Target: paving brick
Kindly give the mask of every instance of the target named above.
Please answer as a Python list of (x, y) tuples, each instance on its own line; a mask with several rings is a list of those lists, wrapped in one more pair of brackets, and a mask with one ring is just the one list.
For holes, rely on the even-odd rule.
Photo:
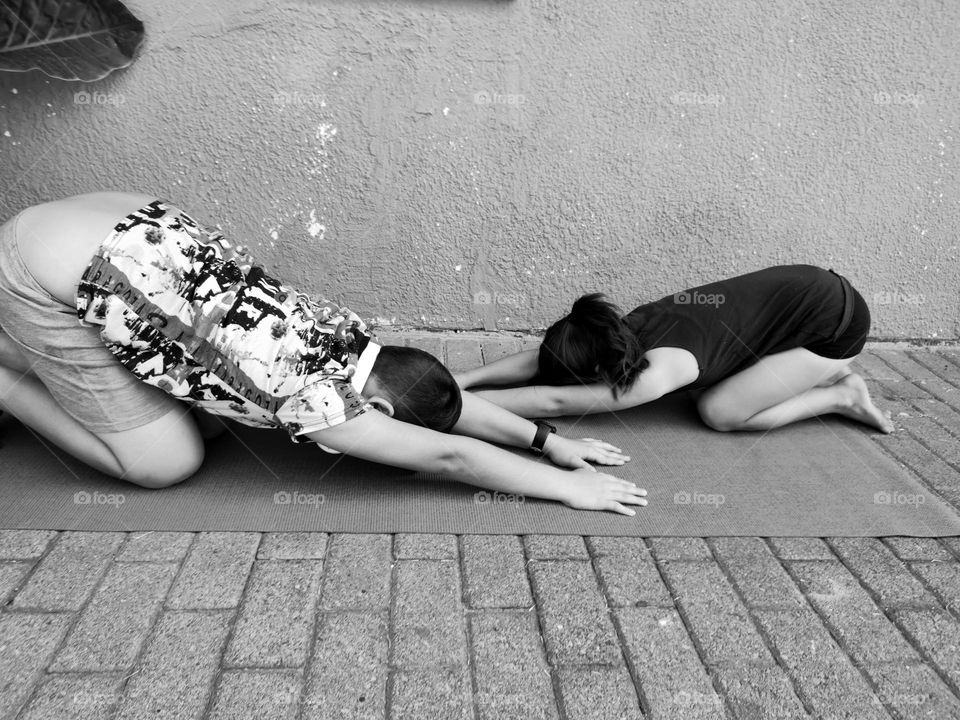
[(592, 536), (585, 539), (590, 554), (595, 557), (612, 557), (627, 560), (641, 560), (649, 562), (653, 560), (646, 543), (644, 539), (639, 537)]
[(589, 556), (583, 538), (576, 535), (527, 535), (523, 537), (528, 559), (534, 560), (567, 559), (578, 560), (588, 560)]
[(533, 337), (524, 337), (520, 339), (520, 350), (529, 350), (534, 349), (538, 350), (542, 343), (542, 336), (537, 336)]
[(260, 720), (294, 720), (300, 694), (301, 678), (297, 670), (224, 670), (220, 677), (216, 695), (207, 720), (246, 720), (253, 718)]
[(815, 538), (773, 537), (769, 539), (774, 551), (775, 555), (785, 560), (812, 560), (819, 559), (834, 560), (835, 556), (832, 550), (822, 539)]
[(646, 716), (651, 720), (711, 720), (725, 718), (723, 701), (716, 693), (676, 609), (644, 608), (622, 608), (615, 612), (626, 643), (626, 650), (644, 698)]
[(921, 442), (933, 452), (955, 468), (960, 467), (960, 444), (956, 437), (930, 418), (918, 415), (913, 426), (912, 431)]
[(882, 379), (899, 380), (903, 377), (889, 366), (877, 355), (875, 351), (869, 350), (860, 354), (853, 364), (853, 370), (867, 378), (876, 379)]
[(14, 717), (27, 699), (54, 651), (66, 632), (71, 617), (64, 614), (41, 614), (5, 613), (0, 615), (0, 718)]
[(884, 540), (897, 557), (905, 561), (951, 561), (955, 559), (951, 552), (939, 542), (937, 538), (889, 537)]
[(178, 562), (184, 558), (194, 538), (194, 534), (185, 532), (148, 532), (144, 533), (131, 533), (128, 537), (127, 541), (122, 550), (116, 559), (122, 561)]
[(51, 667), (56, 672), (85, 670), (98, 672), (127, 669), (133, 664), (147, 636), (176, 573), (177, 566), (173, 564), (147, 563), (119, 563), (113, 565), (86, 607)]
[(444, 336), (436, 334), (422, 334), (409, 336), (405, 338), (406, 345), (410, 347), (414, 347), (429, 353), (440, 360), (444, 361)]
[(943, 720), (960, 718), (960, 703), (943, 682), (929, 667), (919, 664), (886, 663), (866, 666), (865, 670), (877, 687), (877, 695), (883, 703), (891, 707), (903, 717), (912, 720)]
[(710, 550), (703, 538), (658, 537), (650, 539), (652, 554), (657, 561), (682, 560), (706, 560), (713, 558)]
[(397, 559), (422, 559), (445, 560), (457, 560), (457, 553), (456, 536), (451, 534), (401, 533), (395, 536), (394, 547)]
[(919, 657), (894, 624), (883, 614), (860, 584), (840, 562), (800, 561), (791, 564), (791, 568), (797, 577), (806, 596), (831, 627), (849, 655), (859, 664), (891, 661), (917, 661)]
[(388, 634), (386, 612), (351, 612), (322, 615), (319, 621), (318, 633), (311, 664), (306, 694), (301, 706), (302, 720), (337, 720), (348, 718), (359, 720), (382, 720), (386, 715), (386, 697)]
[(960, 616), (960, 563), (952, 562), (947, 563), (941, 562), (924, 562), (922, 563), (911, 563), (911, 567), (933, 590), (945, 607), (956, 615)]
[(949, 538), (941, 538), (941, 541), (945, 547), (949, 548), (956, 558), (960, 560), (960, 537), (953, 537)]
[(809, 717), (787, 676), (779, 666), (750, 666), (724, 665), (714, 670), (724, 697), (734, 712), (735, 717), (750, 720), (805, 720)]
[(167, 720), (187, 720), (201, 717), (210, 695), (219, 660), (229, 627), (231, 612), (189, 612), (167, 611), (162, 614), (147, 647), (125, 689), (116, 720)]
[(467, 661), (465, 653), (465, 632), (458, 564), (452, 561), (404, 560), (398, 562), (395, 595), (393, 664), (399, 668), (422, 667), (438, 665), (465, 665)]
[(804, 607), (805, 601), (795, 584), (768, 546), (758, 538), (718, 538), (712, 541), (715, 553), (747, 605), (753, 607), (781, 608), (786, 609)]
[(473, 720), (473, 710), (471, 682), (468, 670), (464, 666), (456, 668), (439, 667), (399, 670), (394, 673), (392, 686), (390, 720)]
[(375, 327), (373, 331), (379, 343), (384, 346), (389, 345), (403, 346), (407, 337), (410, 334), (399, 330), (388, 328)]
[(123, 679), (123, 675), (55, 676), (49, 676), (20, 717), (20, 720), (95, 720), (109, 720), (119, 701)]
[(907, 631), (915, 643), (919, 645), (955, 686), (960, 685), (960, 621), (941, 610), (927, 610), (923, 609), (913, 610), (905, 609), (896, 611), (895, 615), (899, 625)]
[(314, 532), (279, 532), (277, 533), (264, 533), (261, 542), (257, 555), (257, 559), (270, 560), (324, 559), (328, 540), (328, 533)]
[(878, 539), (868, 538), (831, 538), (829, 542), (850, 569), (878, 598), (879, 603), (885, 607), (892, 607), (908, 605), (936, 605), (937, 601), (910, 572), (906, 565), (902, 562), (885, 546)]
[(465, 535), (461, 539), (464, 571), (465, 599), (467, 605), (474, 608), (489, 607), (531, 607), (533, 602), (526, 570), (526, 566), (520, 539), (514, 536), (482, 535)]
[(643, 716), (638, 702), (637, 693), (625, 666), (606, 668), (586, 668), (574, 667), (562, 668), (558, 671), (560, 692), (567, 720), (607, 720), (614, 718), (621, 720), (640, 720)]
[(259, 561), (255, 563), (242, 605), (224, 661), (225, 666), (260, 667), (300, 667), (305, 663), (314, 622), (314, 614), (318, 599), (323, 564), (313, 561), (292, 561)]
[(618, 663), (622, 657), (605, 599), (599, 589), (591, 563), (578, 561), (531, 561), (529, 566), (549, 657), (554, 665), (598, 663)]
[(36, 608), (55, 611), (80, 609), (96, 585), (123, 539), (122, 533), (88, 533), (66, 532), (61, 535), (51, 551), (40, 563), (26, 584), (14, 598), (13, 606), (19, 608)]
[(356, 534), (337, 534), (332, 537), (327, 549), (323, 588), (321, 596), (321, 606), (325, 609), (361, 608), (366, 609), (385, 609), (389, 606), (390, 580), (392, 560), (390, 535)]
[(471, 645), (474, 658), (477, 716), (479, 720), (554, 720), (559, 717), (548, 667), (545, 661), (536, 617), (533, 613), (522, 611), (483, 611), (474, 614), (469, 618)]
[(520, 351), (520, 343), (518, 339), (514, 338), (503, 339), (483, 338), (481, 341), (482, 364), (489, 364), (503, 358), (516, 353)]
[(56, 531), (12, 530), (0, 530), (0, 559), (31, 559), (39, 557), (43, 554), (51, 541), (58, 535)]
[(668, 584), (687, 619), (690, 631), (699, 645), (703, 659), (709, 665), (733, 662), (740, 664), (772, 664), (774, 660), (752, 622), (744, 606), (716, 563), (696, 562), (666, 562), (661, 565)]
[(921, 485), (932, 489), (955, 508), (960, 509), (960, 486), (956, 481), (957, 471), (942, 459), (907, 433), (895, 432), (888, 435), (874, 436), (874, 440), (919, 478)]
[(185, 562), (168, 599), (167, 606), (174, 609), (224, 609), (236, 607), (239, 603), (256, 552), (260, 537), (257, 533), (212, 532), (199, 534)]
[(23, 579), (32, 566), (32, 563), (27, 561), (11, 561), (9, 562), (0, 562), (0, 607), (2, 607), (20, 584)]
[(920, 350), (906, 353), (908, 357), (930, 371), (931, 375), (936, 378), (942, 379), (945, 384), (944, 393), (953, 400), (954, 398), (960, 405), (960, 367), (953, 363), (945, 356), (940, 353)]
[(864, 720), (871, 718), (887, 720), (888, 715), (880, 706), (870, 687), (833, 639), (814, 612), (807, 610), (759, 610), (755, 614), (787, 670), (798, 685), (802, 698), (817, 717), (826, 720), (837, 718)]
[(607, 555), (596, 557), (594, 561), (598, 576), (605, 591), (611, 607), (635, 606), (640, 607), (654, 606), (673, 607), (674, 601), (665, 585), (655, 564), (646, 560)]
[(475, 338), (448, 337), (445, 342), (446, 358), (446, 364), (451, 372), (458, 372), (476, 367), (483, 364), (479, 340)]

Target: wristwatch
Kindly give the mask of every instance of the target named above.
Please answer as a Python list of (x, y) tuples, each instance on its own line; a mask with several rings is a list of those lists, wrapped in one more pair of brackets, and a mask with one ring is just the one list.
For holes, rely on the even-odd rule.
[(556, 427), (542, 420), (534, 421), (538, 428), (530, 449), (536, 453), (543, 453), (544, 445), (549, 434), (556, 432)]

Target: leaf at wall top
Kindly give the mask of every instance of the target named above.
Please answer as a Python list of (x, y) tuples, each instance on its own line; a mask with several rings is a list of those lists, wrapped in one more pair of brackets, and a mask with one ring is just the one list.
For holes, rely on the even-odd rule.
[(17, 72), (38, 69), (55, 78), (88, 81), (101, 79), (114, 70), (130, 65), (143, 38), (143, 25), (119, 0), (0, 0), (0, 70)]

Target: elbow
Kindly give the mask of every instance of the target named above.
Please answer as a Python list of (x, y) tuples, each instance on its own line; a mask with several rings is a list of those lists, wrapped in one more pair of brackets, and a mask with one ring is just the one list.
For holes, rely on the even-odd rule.
[(562, 388), (557, 388), (551, 387), (542, 392), (537, 404), (538, 412), (534, 415), (542, 417), (556, 417), (564, 415), (568, 409), (565, 400)]
[(435, 454), (430, 463), (430, 470), (446, 478), (459, 478), (466, 475), (470, 466), (468, 446), (458, 441), (470, 439), (459, 437), (456, 442), (445, 444), (443, 448)]

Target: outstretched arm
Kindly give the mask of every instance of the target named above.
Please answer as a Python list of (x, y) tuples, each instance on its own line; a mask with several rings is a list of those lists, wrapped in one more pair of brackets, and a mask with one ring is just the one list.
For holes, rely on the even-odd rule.
[(455, 435), (447, 435), (390, 418), (372, 410), (331, 428), (307, 434), (310, 439), (339, 451), (367, 460), (418, 471), (437, 472), (445, 477), (497, 491), (558, 500), (578, 509), (609, 510), (629, 515), (636, 513), (625, 505), (646, 505), (645, 491), (628, 481), (584, 469), (564, 470), (528, 460), (478, 440)]
[(538, 370), (538, 350), (527, 350), (506, 357), (489, 364), (455, 374), (458, 385), (463, 389), (480, 385), (505, 385), (525, 383), (531, 380), (536, 374)]
[(567, 415), (581, 415), (622, 410), (655, 400), (689, 382), (681, 380), (677, 374), (665, 369), (665, 365), (652, 365), (642, 372), (630, 388), (614, 397), (612, 390), (604, 384), (553, 386), (531, 386), (506, 390), (488, 390), (476, 392), (478, 396), (523, 417), (553, 417)]
[[(453, 432), (500, 444), (529, 449), (538, 429), (534, 423), (481, 398), (477, 394), (464, 391), (462, 412)], [(619, 448), (597, 439), (574, 440), (551, 433), (544, 444), (544, 454), (558, 466), (575, 468), (580, 467), (592, 469), (587, 461), (608, 465), (621, 465), (630, 460)]]

